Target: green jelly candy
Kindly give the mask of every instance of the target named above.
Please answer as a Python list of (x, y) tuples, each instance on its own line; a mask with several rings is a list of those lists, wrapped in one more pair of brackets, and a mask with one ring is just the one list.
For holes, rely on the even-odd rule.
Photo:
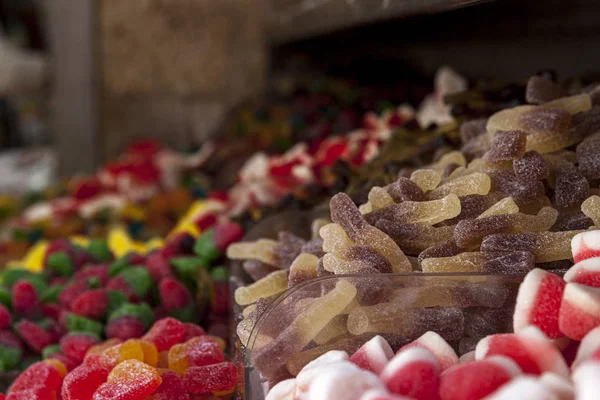
[(83, 335), (93, 337), (99, 340), (101, 340), (101, 337), (98, 335), (91, 332), (85, 331), (71, 331), (67, 334), (70, 336), (79, 336)]
[(112, 258), (112, 254), (110, 250), (106, 241), (99, 239), (92, 239), (89, 244), (87, 250), (94, 258), (100, 262), (109, 262)]
[(87, 282), (90, 289), (97, 289), (101, 287), (102, 287), (102, 285), (100, 279), (97, 277), (91, 277), (87, 279)]
[(4, 285), (10, 288), (18, 281), (30, 277), (35, 274), (25, 269), (21, 268), (11, 268), (3, 271), (1, 277)]
[(18, 348), (0, 345), (0, 372), (6, 372), (11, 371), (15, 369), (21, 360), (22, 355), (22, 351)]
[(119, 275), (123, 277), (131, 287), (139, 298), (145, 298), (148, 294), (151, 288), (152, 284), (152, 280), (148, 271), (145, 267), (134, 267), (122, 271)]
[(197, 278), (198, 274), (201, 269), (206, 268), (205, 262), (201, 259), (197, 257), (178, 257), (170, 260), (170, 264), (174, 268), (177, 275), (180, 279), (190, 282), (194, 282)]
[(3, 286), (0, 286), (0, 304), (3, 304), (6, 308), (10, 309), (11, 308), (12, 298), (11, 293), (8, 289)]
[(60, 276), (67, 277), (73, 275), (74, 271), (74, 267), (72, 262), (69, 256), (63, 251), (52, 253), (52, 254), (48, 256), (47, 261), (47, 266), (55, 273)]
[(196, 307), (192, 305), (179, 310), (174, 311), (169, 314), (173, 317), (183, 322), (198, 322), (198, 313)]
[(120, 317), (127, 316), (133, 316), (139, 319), (144, 325), (147, 330), (154, 322), (154, 313), (150, 307), (147, 303), (142, 303), (136, 304), (126, 303), (121, 305), (118, 309), (111, 313), (108, 320), (109, 322)]
[(53, 286), (48, 288), (44, 291), (42, 292), (41, 299), (42, 303), (58, 303), (59, 299), (59, 296), (63, 289), (64, 289), (65, 285), (55, 285)]
[(118, 309), (124, 304), (128, 302), (127, 294), (126, 296), (122, 291), (108, 290), (108, 313), (112, 313), (114, 311)]
[(229, 273), (228, 269), (222, 266), (220, 266), (213, 268), (210, 272), (211, 278), (215, 281), (228, 281), (229, 277)]
[(129, 264), (128, 257), (127, 255), (124, 256), (118, 259), (110, 265), (109, 270), (109, 276), (112, 277), (116, 276), (124, 270), (131, 267)]
[(46, 359), (52, 355), (57, 353), (61, 353), (61, 350), (59, 345), (58, 344), (55, 344), (47, 346), (42, 350), (42, 355), (43, 359)]
[(204, 260), (206, 264), (210, 264), (221, 256), (221, 252), (216, 248), (214, 238), (214, 230), (212, 228), (200, 235), (196, 241), (194, 247), (194, 253)]
[(91, 333), (101, 338), (104, 330), (104, 325), (101, 323), (94, 320), (90, 319), (71, 313), (67, 314), (67, 328), (69, 332), (74, 332), (74, 331)]

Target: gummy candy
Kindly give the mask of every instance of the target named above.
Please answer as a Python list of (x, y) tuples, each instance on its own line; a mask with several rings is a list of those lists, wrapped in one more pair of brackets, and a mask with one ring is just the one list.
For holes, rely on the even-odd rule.
[(191, 366), (202, 366), (216, 364), (225, 361), (224, 357), (220, 349), (218, 344), (206, 336), (200, 336), (183, 343), (175, 345), (169, 350), (168, 363), (170, 369), (182, 376)]
[(23, 280), (17, 282), (12, 289), (12, 309), (19, 315), (26, 318), (35, 319), (41, 316), (41, 311), (39, 297), (33, 285), (28, 281)]
[(521, 374), (521, 370), (517, 364), (509, 358), (502, 356), (493, 356), (482, 360), (465, 363), (457, 366), (442, 374), (440, 386), (441, 400), (476, 400), (484, 398), (515, 377)]
[(187, 369), (182, 379), (183, 386), (189, 393), (231, 393), (236, 387), (238, 374), (236, 366), (230, 362), (222, 362), (220, 363), (203, 366), (193, 366)]
[(61, 393), (63, 400), (90, 400), (99, 386), (105, 382), (110, 371), (108, 369), (96, 366), (80, 365), (69, 373), (65, 378), (62, 385)]
[(162, 379), (161, 385), (156, 390), (147, 400), (189, 400), (189, 395), (185, 389), (178, 375), (171, 371), (164, 371), (159, 373)]
[(281, 293), (287, 289), (288, 281), (288, 271), (285, 270), (273, 272), (260, 280), (248, 286), (236, 289), (235, 294), (235, 299), (238, 304), (245, 305), (253, 303), (261, 297), (266, 297)]
[(98, 338), (92, 335), (87, 334), (83, 334), (69, 333), (63, 337), (60, 341), (60, 348), (63, 353), (69, 357), (81, 362), (83, 361), (86, 353), (91, 347), (99, 342)]
[(458, 357), (450, 345), (438, 334), (432, 331), (428, 331), (418, 338), (409, 344), (401, 348), (398, 353), (414, 347), (424, 348), (430, 351), (436, 358), (439, 364), (441, 371), (445, 371), (446, 370), (454, 365), (458, 364)]
[(376, 374), (380, 374), (386, 365), (393, 356), (394, 354), (387, 341), (380, 336), (375, 336), (374, 338), (367, 342), (350, 357), (350, 360), (361, 368), (372, 372)]
[(560, 305), (565, 286), (564, 281), (554, 274), (539, 269), (535, 269), (528, 273), (520, 287), (516, 302), (514, 314), (514, 331), (517, 333), (523, 329), (530, 325), (535, 325), (547, 336), (552, 339), (560, 338), (564, 336), (559, 327), (559, 317)]
[(435, 356), (425, 349), (421, 348), (411, 348), (395, 356), (385, 367), (381, 374), (381, 379), (390, 392), (410, 397), (419, 400), (424, 400), (428, 399), (433, 400), (440, 398), (438, 393), (440, 384), (440, 368)]
[(165, 318), (154, 323), (150, 330), (141, 339), (153, 343), (156, 347), (158, 352), (168, 351), (173, 345), (180, 343), (185, 339), (186, 331), (184, 324), (173, 318)]
[(102, 400), (106, 399), (121, 400), (143, 400), (154, 392), (162, 383), (162, 379), (159, 373), (153, 368), (137, 360), (130, 359), (123, 362), (116, 366), (109, 374), (106, 382), (99, 386), (94, 395), (94, 400)]

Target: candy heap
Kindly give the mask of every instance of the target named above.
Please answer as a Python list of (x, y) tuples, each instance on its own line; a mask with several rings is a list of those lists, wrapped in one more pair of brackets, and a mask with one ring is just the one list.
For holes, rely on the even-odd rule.
[[(211, 334), (228, 338), (228, 271), (224, 267), (215, 265), (222, 257), (223, 252), (230, 243), (240, 239), (242, 232), (240, 226), (231, 222), (218, 222), (212, 228), (206, 224), (204, 233), (196, 239), (188, 233), (180, 233), (167, 240), (165, 244), (144, 254), (121, 248), (111, 249), (103, 240), (92, 240), (85, 244), (62, 240), (51, 242), (42, 255), (42, 271), (34, 272), (20, 268), (5, 269), (0, 276), (0, 371), (21, 370), (34, 360), (50, 356), (64, 361), (68, 368), (81, 361), (86, 349), (106, 338), (122, 341), (141, 337), (152, 325), (155, 319), (170, 316), (184, 322), (205, 324)], [(115, 260), (113, 250), (122, 255)]]
[(355, 351), (347, 352), (342, 349), (331, 350), (314, 359), (305, 359), (294, 378), (284, 380), (274, 386), (267, 396), (267, 400), (344, 398), (350, 400), (438, 399), (443, 400), (500, 400), (518, 398), (533, 400), (597, 399), (600, 379), (600, 296), (595, 292), (600, 286), (600, 235), (596, 231), (580, 233), (572, 239), (572, 253), (576, 263), (565, 275), (564, 279), (539, 268), (529, 272), (520, 286), (513, 318), (514, 333), (495, 333), (480, 339), (472, 350), (459, 357), (450, 343), (437, 333), (429, 331), (414, 341), (397, 349), (381, 336), (374, 337)]
[[(507, 332), (506, 319), (512, 317), (510, 302), (512, 287), (501, 280), (485, 284), (446, 277), (428, 279), (412, 288), (385, 274), (417, 272), (436, 273), (481, 273), (510, 276), (540, 270), (562, 274), (572, 265), (571, 240), (580, 233), (600, 227), (599, 204), (596, 173), (600, 168), (592, 149), (600, 131), (600, 98), (598, 90), (567, 97), (558, 84), (539, 76), (529, 79), (525, 96), (530, 104), (499, 111), (488, 118), (464, 123), (461, 127), (462, 151), (448, 152), (424, 168), (402, 171), (394, 184), (372, 188), (366, 203), (358, 207), (343, 193), (334, 196), (330, 203), (332, 223), (316, 222), (315, 235), (310, 242), (286, 235), (275, 240), (262, 239), (255, 242), (234, 244), (228, 250), (229, 258), (244, 260), (243, 267), (256, 282), (235, 292), (236, 303), (245, 307), (244, 318), (238, 325), (238, 335), (252, 350), (254, 363), (265, 379), (273, 383), (297, 373), (299, 368), (290, 368), (289, 361), (302, 356), (307, 362), (329, 349), (345, 349), (354, 337), (364, 342), (366, 334), (390, 334), (394, 343), (410, 341), (429, 330), (436, 331), (462, 354), (472, 350), (481, 338), (495, 332)], [(301, 282), (299, 291), (290, 290), (274, 308), (282, 310), (280, 315), (267, 307), (274, 298)], [(557, 326), (541, 328), (549, 338), (560, 337)], [(339, 274), (356, 274), (362, 277), (334, 279)], [(264, 323), (268, 324), (250, 334), (256, 325)], [(268, 316), (260, 320), (268, 308)], [(546, 312), (530, 312), (537, 316)]]
[(147, 333), (139, 339), (122, 340), (115, 337), (101, 344), (92, 335), (80, 334), (74, 339), (65, 336), (54, 351), (47, 351), (43, 361), (33, 363), (17, 378), (8, 391), (6, 400), (42, 400), (60, 398), (66, 400), (101, 399), (138, 400), (150, 399), (159, 400), (189, 399), (194, 394), (225, 396), (231, 394), (236, 388), (238, 373), (236, 365), (225, 360), (223, 353), (224, 343), (221, 339), (207, 335), (199, 326), (189, 323), (184, 323), (172, 318), (166, 318), (155, 322)]

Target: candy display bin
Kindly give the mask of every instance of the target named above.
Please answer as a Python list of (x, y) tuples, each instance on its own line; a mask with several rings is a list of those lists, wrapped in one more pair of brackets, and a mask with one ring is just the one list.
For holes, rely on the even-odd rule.
[(247, 334), (245, 353), (245, 399), (261, 399), (272, 384), (294, 376), (311, 360), (330, 350), (344, 350), (351, 354), (374, 335), (383, 335), (395, 351), (428, 331), (436, 331), (461, 355), (473, 349), (479, 338), (495, 332), (510, 332), (512, 328), (512, 316), (519, 284), (524, 276), (501, 276), (470, 274), (414, 274), (349, 275), (327, 276), (301, 283), (277, 297), (254, 323), (247, 318), (237, 330)]

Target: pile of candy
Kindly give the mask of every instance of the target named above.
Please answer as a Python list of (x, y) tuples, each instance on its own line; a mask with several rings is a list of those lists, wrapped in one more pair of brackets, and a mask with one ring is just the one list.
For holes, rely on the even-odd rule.
[(349, 400), (392, 400), (396, 399), (435, 400), (501, 400), (517, 398), (532, 400), (547, 400), (594, 399), (598, 397), (600, 369), (600, 235), (596, 231), (580, 233), (572, 239), (572, 253), (576, 263), (565, 275), (564, 279), (543, 269), (535, 269), (528, 273), (519, 289), (513, 320), (514, 333), (490, 334), (477, 342), (475, 348), (459, 357), (452, 346), (437, 333), (430, 331), (412, 342), (397, 349), (382, 337), (377, 336), (367, 342), (349, 357), (346, 351), (332, 350), (301, 366), (295, 378), (286, 379), (274, 386), (267, 396), (267, 400), (343, 398)]
[(226, 360), (223, 353), (224, 343), (221, 339), (205, 334), (202, 328), (194, 324), (181, 322), (172, 318), (165, 318), (155, 322), (147, 333), (139, 339), (120, 340), (115, 338), (101, 343), (92, 335), (80, 334), (75, 338), (64, 337), (55, 352), (48, 351), (45, 360), (31, 365), (16, 379), (8, 391), (6, 400), (41, 400), (61, 398), (65, 400), (85, 399), (104, 400), (142, 400), (146, 399), (167, 400), (189, 399), (191, 395), (199, 394), (218, 397), (230, 395), (236, 388), (238, 373), (236, 365)]
[[(507, 331), (506, 318), (512, 318), (510, 301), (512, 289), (505, 284), (465, 285), (457, 277), (424, 278), (412, 291), (397, 287), (393, 278), (385, 278), (388, 273), (481, 273), (507, 276), (524, 274), (536, 268), (562, 275), (572, 266), (571, 241), (579, 233), (600, 228), (599, 164), (594, 151), (600, 130), (600, 91), (596, 89), (568, 97), (560, 86), (544, 77), (534, 76), (528, 82), (525, 95), (530, 104), (499, 111), (488, 118), (467, 122), (461, 126), (462, 150), (448, 152), (426, 167), (401, 171), (397, 180), (390, 185), (372, 188), (366, 203), (358, 207), (343, 193), (334, 196), (330, 203), (332, 223), (316, 222), (315, 229), (320, 234), (308, 242), (285, 233), (276, 240), (265, 239), (229, 246), (228, 257), (245, 261), (242, 266), (256, 282), (236, 290), (235, 301), (245, 309), (237, 330), (241, 341), (251, 347), (253, 363), (270, 384), (296, 374), (299, 368), (289, 369), (289, 361), (304, 355), (307, 362), (329, 349), (343, 349), (344, 339), (385, 333), (413, 340), (426, 330), (435, 330), (463, 354), (473, 350), (481, 338), (492, 333)], [(290, 290), (286, 299), (269, 309), (272, 300), (297, 284), (303, 284), (298, 291)], [(267, 309), (269, 323), (257, 330), (256, 326)], [(362, 275), (351, 280), (334, 277), (341, 274)], [(546, 335), (555, 339), (557, 334), (543, 329)], [(435, 288), (427, 279), (439, 279)], [(313, 283), (313, 278), (331, 279)], [(276, 323), (273, 313), (284, 322)]]
[[(123, 340), (141, 337), (157, 319), (170, 316), (184, 322), (203, 323), (211, 334), (228, 338), (228, 313), (229, 307), (228, 270), (218, 264), (228, 244), (240, 239), (243, 233), (239, 224), (213, 221), (213, 228), (204, 220), (204, 232), (196, 238), (184, 232), (170, 238), (163, 245), (144, 254), (133, 251), (129, 248), (116, 246), (114, 251), (103, 240), (92, 240), (87, 243), (59, 240), (52, 242), (37, 257), (43, 270), (35, 272), (22, 268), (5, 269), (0, 276), (0, 371), (10, 371), (22, 369), (34, 360), (51, 355), (60, 358), (69, 368), (81, 357), (77, 355), (84, 344), (95, 345), (104, 338)], [(113, 253), (120, 255), (116, 260)]]

